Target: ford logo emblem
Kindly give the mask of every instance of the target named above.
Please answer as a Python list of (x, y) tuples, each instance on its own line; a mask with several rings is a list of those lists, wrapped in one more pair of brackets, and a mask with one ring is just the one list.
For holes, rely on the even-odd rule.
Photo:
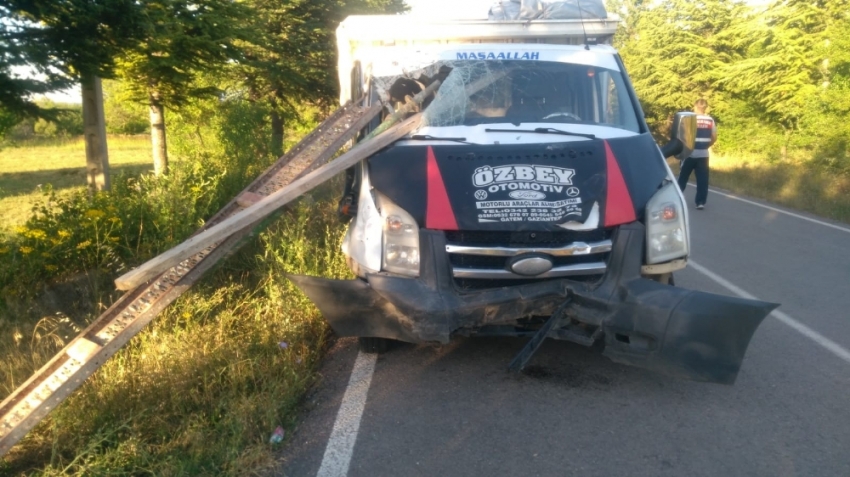
[(515, 199), (536, 200), (544, 199), (546, 196), (544, 193), (535, 191), (511, 191), (509, 194), (510, 197)]
[(541, 254), (522, 254), (508, 261), (508, 266), (510, 270), (516, 274), (523, 276), (535, 276), (540, 275), (549, 271), (553, 268), (553, 262), (548, 256)]

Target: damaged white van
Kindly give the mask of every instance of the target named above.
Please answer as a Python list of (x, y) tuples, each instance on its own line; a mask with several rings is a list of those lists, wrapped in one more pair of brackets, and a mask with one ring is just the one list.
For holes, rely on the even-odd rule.
[(378, 350), (391, 340), (446, 343), (455, 335), (506, 335), (531, 338), (510, 367), (521, 370), (546, 337), (599, 347), (611, 360), (696, 380), (733, 384), (754, 331), (776, 305), (674, 287), (671, 273), (686, 266), (689, 253), (688, 210), (664, 157), (693, 146), (694, 120), (688, 113), (677, 115), (674, 140), (661, 149), (652, 138), (620, 57), (610, 43), (618, 21), (603, 14), (580, 13), (583, 19), (546, 18), (490, 21), (428, 21), (402, 16), (349, 17), (338, 29), (341, 101), (364, 97), (367, 104), (383, 103), (388, 115), (415, 94), (434, 89), (422, 103), (423, 127), (352, 169), (341, 207), (352, 217), (343, 248), (357, 279), (337, 280), (303, 276), (290, 277), (316, 303), (338, 336), (359, 336), (364, 349)]

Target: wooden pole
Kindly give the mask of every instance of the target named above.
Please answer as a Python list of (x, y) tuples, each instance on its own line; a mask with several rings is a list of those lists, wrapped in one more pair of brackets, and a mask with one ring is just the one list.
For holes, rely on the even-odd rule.
[(111, 188), (109, 173), (109, 166), (103, 100), (102, 85), (100, 77), (94, 77), (82, 80), (82, 95), (84, 130), (86, 150), (86, 160), (87, 182), (90, 193), (107, 190)]

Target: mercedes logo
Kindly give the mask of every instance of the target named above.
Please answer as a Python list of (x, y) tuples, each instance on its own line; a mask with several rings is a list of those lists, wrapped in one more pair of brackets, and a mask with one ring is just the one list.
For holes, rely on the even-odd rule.
[(566, 190), (566, 194), (570, 197), (574, 197), (579, 196), (580, 192), (579, 188), (575, 187), (570, 187)]

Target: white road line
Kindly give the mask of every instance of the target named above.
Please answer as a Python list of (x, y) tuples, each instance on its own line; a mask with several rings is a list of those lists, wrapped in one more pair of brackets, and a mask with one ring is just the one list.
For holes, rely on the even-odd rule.
[(317, 477), (343, 477), (347, 475), (360, 424), (376, 362), (377, 354), (358, 352), (347, 388), (344, 395)]
[[(840, 226), (794, 213), (784, 210), (766, 205), (730, 194), (718, 191), (713, 188), (709, 187), (709, 191), (716, 194), (724, 196), (731, 199), (740, 201), (780, 213), (797, 218), (821, 225), (845, 232), (850, 233), (850, 228)], [(695, 187), (694, 183), (689, 182), (688, 185), (692, 185)]]
[[(815, 331), (784, 313), (778, 310), (774, 310), (771, 315), (780, 321), (832, 353), (846, 362), (850, 363), (850, 352), (838, 344)], [(691, 260), (688, 261), (689, 265), (699, 272), (705, 275), (723, 287), (743, 298), (752, 299), (757, 299), (757, 298), (723, 278)]]

